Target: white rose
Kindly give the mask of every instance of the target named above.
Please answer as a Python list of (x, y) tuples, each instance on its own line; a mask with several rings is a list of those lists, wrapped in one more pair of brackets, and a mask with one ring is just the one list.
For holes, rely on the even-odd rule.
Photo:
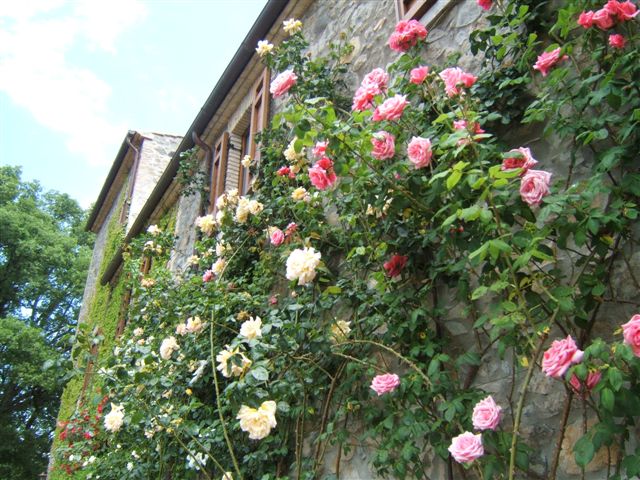
[(345, 341), (351, 330), (350, 326), (351, 322), (350, 321), (338, 320), (331, 327), (331, 338), (334, 343), (339, 343)]
[(305, 285), (313, 281), (316, 275), (316, 269), (320, 262), (321, 258), (321, 253), (316, 251), (313, 247), (294, 250), (289, 256), (286, 263), (286, 278), (290, 280), (298, 280), (298, 285)]
[(124, 408), (122, 405), (118, 405), (111, 403), (111, 411), (104, 417), (104, 421), (105, 429), (112, 432), (116, 432), (119, 431), (123, 424), (124, 420)]
[[(240, 376), (249, 368), (252, 362), (244, 354), (240, 352), (238, 348), (232, 349), (227, 345), (224, 350), (222, 350), (217, 354), (216, 359), (218, 363), (217, 370), (220, 371), (223, 376), (228, 378), (232, 376)], [(240, 362), (231, 360), (235, 355), (240, 355)]]
[(284, 31), (290, 35), (293, 35), (301, 30), (303, 25), (301, 21), (293, 18), (291, 18), (288, 20), (283, 21), (283, 27)]
[(218, 258), (214, 264), (213, 264), (211, 269), (215, 275), (220, 276), (223, 272), (226, 266), (226, 260), (223, 258)]
[(276, 427), (277, 423), (275, 418), (276, 408), (276, 401), (264, 401), (258, 409), (252, 408), (245, 405), (242, 405), (236, 418), (240, 421), (240, 426), (242, 430), (249, 433), (249, 438), (257, 440), (264, 438), (269, 435), (271, 429)]
[(148, 233), (154, 236), (156, 236), (161, 233), (161, 229), (156, 225), (152, 225), (148, 227), (147, 232)]
[(198, 316), (194, 316), (196, 317), (190, 317), (187, 319), (186, 326), (186, 331), (190, 333), (198, 333), (204, 328), (204, 324)]
[(166, 338), (162, 341), (160, 348), (160, 355), (162, 359), (167, 360), (169, 359), (175, 350), (179, 350), (180, 348), (174, 336), (170, 337)]
[(262, 336), (261, 328), (262, 322), (260, 317), (256, 316), (255, 318), (252, 317), (241, 325), (240, 332), (240, 336), (241, 336), (249, 340)]
[(273, 50), (274, 46), (274, 45), (270, 43), (266, 40), (259, 40), (257, 46), (256, 51), (259, 56), (262, 57), (269, 53)]

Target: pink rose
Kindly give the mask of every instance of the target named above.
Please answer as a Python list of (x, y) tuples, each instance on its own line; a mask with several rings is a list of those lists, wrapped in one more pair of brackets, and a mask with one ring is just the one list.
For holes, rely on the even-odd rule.
[[(465, 120), (454, 120), (453, 125), (455, 130), (468, 130), (468, 122)], [(478, 122), (474, 122), (473, 127), (473, 133), (476, 135), (485, 133)], [(458, 145), (470, 143), (468, 139), (461, 139), (458, 141)]]
[(626, 41), (624, 36), (619, 34), (613, 34), (611, 35), (610, 35), (608, 40), (610, 45), (614, 48), (618, 49), (622, 49), (626, 46)]
[(383, 375), (378, 375), (373, 378), (370, 388), (376, 392), (378, 396), (394, 391), (400, 384), (400, 380), (398, 375), (394, 374), (385, 374)]
[(278, 75), (271, 83), (270, 87), (270, 91), (273, 97), (276, 98), (282, 95), (288, 91), (296, 83), (298, 76), (291, 70), (286, 70)]
[(284, 166), (277, 170), (276, 174), (279, 176), (286, 176), (290, 174), (290, 167), (286, 166)]
[(285, 230), (285, 236), (288, 237), (292, 235), (292, 234), (296, 232), (298, 227), (296, 223), (292, 222), (290, 223), (289, 223)]
[(270, 235), (270, 241), (272, 245), (277, 246), (281, 245), (284, 241), (285, 237), (284, 233), (278, 228), (273, 228)]
[(452, 439), (452, 444), (447, 448), (455, 460), (459, 463), (469, 463), (484, 455), (484, 449), (482, 443), (482, 438), (481, 434), (474, 434), (470, 432), (465, 432), (460, 435)]
[(505, 157), (501, 166), (501, 170), (507, 170), (519, 168), (523, 169), (522, 176), (529, 169), (536, 165), (538, 162), (532, 156), (529, 148), (524, 147), (520, 147), (507, 153), (519, 153), (520, 156), (509, 157)]
[(549, 194), (549, 185), (552, 174), (549, 172), (538, 170), (533, 170), (529, 169), (521, 178), (520, 194), (523, 201), (530, 205), (538, 205), (541, 201), (543, 197)]
[(593, 389), (599, 382), (601, 378), (601, 371), (590, 371), (584, 384), (575, 374), (572, 375), (569, 383), (571, 387), (575, 393), (585, 395)]
[(272, 295), (269, 299), (269, 304), (273, 306), (278, 304), (278, 300), (277, 295)]
[(626, 1), (621, 3), (619, 1), (617, 6), (618, 8), (617, 12), (617, 16), (620, 21), (625, 21), (630, 20), (638, 15), (638, 10), (635, 4), (630, 1)]
[(333, 162), (330, 158), (326, 157), (322, 157), (321, 159), (316, 162), (314, 166), (327, 170), (331, 169), (333, 166)]
[(432, 156), (431, 143), (429, 139), (418, 137), (413, 137), (407, 147), (407, 152), (410, 160), (414, 165), (416, 169), (425, 167), (430, 164)]
[(328, 145), (328, 141), (323, 141), (321, 142), (317, 142), (312, 151), (313, 155), (318, 158), (322, 157), (326, 154), (326, 150)]
[(640, 314), (635, 314), (626, 324), (622, 325), (624, 341), (624, 343), (630, 345), (633, 351), (635, 356), (640, 357)]
[(614, 18), (608, 10), (604, 8), (596, 11), (593, 16), (593, 22), (596, 26), (602, 30), (606, 30), (614, 26)]
[(353, 99), (352, 110), (357, 111), (363, 111), (368, 109), (373, 106), (373, 100), (375, 96), (381, 93), (379, 88), (376, 84), (370, 83), (362, 84), (356, 91)]
[(636, 5), (629, 1), (621, 2), (614, 0), (609, 0), (602, 10), (606, 11), (613, 18), (615, 17), (617, 20), (623, 22), (631, 19), (635, 17), (638, 13)]
[(559, 340), (555, 340), (547, 351), (544, 352), (542, 363), (542, 371), (548, 376), (559, 378), (563, 376), (572, 364), (579, 363), (582, 359), (584, 352), (578, 349), (576, 343), (570, 335), (565, 339)]
[(403, 255), (394, 254), (391, 259), (384, 263), (383, 266), (388, 276), (393, 278), (394, 277), (400, 275), (406, 264), (408, 260), (408, 257)]
[(464, 93), (458, 87), (463, 86), (469, 88), (474, 84), (477, 79), (477, 77), (464, 71), (458, 67), (450, 67), (439, 73), (440, 78), (445, 82), (445, 91), (449, 97)]
[(367, 84), (375, 85), (379, 91), (378, 93), (386, 92), (389, 79), (389, 75), (381, 68), (376, 68), (366, 75), (363, 80), (361, 85), (369, 85)]
[(386, 100), (379, 106), (374, 111), (372, 119), (374, 121), (380, 121), (385, 120), (394, 121), (400, 118), (405, 108), (408, 104), (406, 96), (396, 95), (395, 96)]
[(593, 25), (593, 20), (594, 12), (592, 11), (584, 11), (579, 15), (578, 22), (579, 25), (586, 29), (591, 28)]
[(419, 85), (423, 83), (429, 72), (429, 66), (420, 66), (411, 70), (410, 75), (410, 82)]
[(561, 61), (568, 59), (567, 55), (560, 56), (561, 47), (556, 48), (556, 49), (549, 52), (544, 52), (538, 56), (537, 60), (532, 69), (538, 70), (542, 73), (543, 77), (547, 75), (551, 67), (552, 67)]
[(333, 163), (328, 157), (324, 157), (313, 166), (309, 170), (309, 174), (310, 180), (314, 186), (320, 190), (325, 190), (334, 184), (337, 178), (333, 170)]
[(426, 38), (428, 32), (422, 24), (416, 20), (402, 20), (396, 25), (394, 33), (389, 37), (389, 45), (392, 50), (400, 52), (405, 52), (418, 43), (418, 40)]
[(491, 8), (492, 4), (492, 0), (477, 0), (477, 4), (482, 8), (485, 10), (489, 10)]
[(381, 160), (391, 158), (395, 155), (395, 137), (391, 134), (385, 131), (377, 131), (370, 140), (373, 146), (372, 155), (375, 159)]
[(496, 404), (491, 395), (478, 402), (474, 407), (472, 417), (473, 427), (478, 430), (495, 430), (497, 427), (501, 419), (501, 414), (502, 408)]
[(214, 275), (212, 271), (213, 270), (206, 270), (203, 275), (202, 277), (202, 281), (206, 283), (207, 282), (211, 281), (213, 279)]

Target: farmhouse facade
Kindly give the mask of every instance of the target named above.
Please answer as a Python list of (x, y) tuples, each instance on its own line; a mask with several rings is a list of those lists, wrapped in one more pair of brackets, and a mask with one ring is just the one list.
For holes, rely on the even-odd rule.
[[(311, 56), (326, 54), (330, 43), (346, 39), (351, 51), (341, 60), (353, 74), (346, 89), (354, 92), (365, 75), (377, 67), (384, 68), (399, 57), (387, 44), (398, 20), (418, 20), (429, 32), (429, 48), (423, 58), (428, 65), (444, 63), (455, 54), (458, 66), (469, 72), (480, 72), (483, 60), (473, 54), (469, 34), (489, 21), (476, 0), (390, 0), (362, 1), (340, 0), (269, 0), (194, 120), (182, 136), (128, 131), (86, 226), (96, 234), (96, 244), (84, 294), (78, 339), (85, 351), (74, 360), (85, 368), (84, 378), (71, 381), (64, 394), (59, 418), (62, 423), (91, 399), (102, 352), (112, 353), (124, 331), (136, 326), (127, 309), (133, 295), (126, 285), (132, 274), (124, 269), (131, 244), (155, 226), (176, 236), (167, 265), (178, 282), (193, 268), (192, 260), (200, 233), (196, 226), (198, 217), (217, 214), (216, 200), (225, 193), (237, 190), (239, 196), (251, 195), (254, 181), (260, 182), (261, 148), (260, 134), (283, 108), (283, 99), (270, 96), (270, 85), (277, 72), (267, 69), (255, 48), (264, 39), (277, 46), (289, 36), (281, 27), (288, 18), (301, 20)], [(545, 478), (554, 461), (552, 453), (558, 433), (557, 423), (563, 414), (564, 390), (556, 389), (553, 379), (535, 374), (530, 389), (533, 407), (523, 414), (524, 435), (539, 453), (526, 478)], [(358, 441), (356, 424), (350, 449), (341, 450), (341, 445), (327, 445), (322, 452), (320, 478), (377, 479), (370, 450), (377, 440), (370, 438), (370, 444)], [(553, 166), (555, 175), (571, 174), (584, 178), (589, 174), (583, 163), (570, 164), (562, 142), (552, 137), (542, 140), (540, 126), (519, 126), (503, 133), (507, 142), (531, 147), (545, 166)], [(511, 379), (517, 358), (495, 356), (474, 370), (473, 385), (504, 399), (504, 381)], [(460, 351), (473, 350), (472, 325), (465, 316), (467, 311), (451, 288), (442, 293), (450, 302), (444, 329)], [(558, 479), (580, 478), (581, 472), (569, 450), (582, 434), (582, 418), (572, 416), (563, 438), (567, 446), (560, 459)], [(425, 478), (463, 478), (463, 469), (440, 460), (434, 451), (424, 454)], [(295, 447), (309, 455), (320, 456), (313, 443), (314, 433), (321, 425), (310, 425)], [(601, 449), (586, 469), (586, 478), (602, 478), (608, 453)], [(201, 182), (185, 195), (184, 174), (200, 175)], [(141, 278), (153, 268), (151, 260), (141, 264)], [(247, 155), (257, 168), (253, 175), (243, 160)], [(285, 476), (290, 464), (278, 470)], [(394, 359), (379, 357), (393, 365)], [(476, 474), (470, 469), (468, 479)]]

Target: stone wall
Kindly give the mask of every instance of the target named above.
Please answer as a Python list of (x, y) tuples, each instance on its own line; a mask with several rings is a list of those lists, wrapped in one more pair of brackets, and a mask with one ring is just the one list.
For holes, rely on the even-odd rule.
[(116, 215), (120, 215), (121, 209), (128, 186), (128, 182), (125, 182), (119, 193), (115, 196), (116, 200), (111, 207), (99, 231), (95, 236), (94, 247), (88, 272), (79, 315), (78, 323), (82, 323), (86, 322), (92, 298), (96, 290), (97, 283), (100, 281), (101, 269), (109, 236), (109, 226)]
[(144, 133), (142, 145), (140, 149), (139, 164), (135, 176), (135, 182), (130, 204), (127, 222), (127, 231), (130, 229), (145, 204), (181, 140), (180, 136), (152, 133)]
[[(310, 42), (312, 55), (327, 53), (327, 45), (344, 33), (355, 48), (350, 60), (353, 75), (349, 82), (353, 92), (366, 73), (377, 67), (384, 68), (399, 55), (387, 47), (387, 40), (397, 22), (394, 0), (316, 0), (302, 18), (305, 34)], [(429, 48), (425, 53), (425, 65), (442, 64), (450, 54), (462, 52), (458, 64), (471, 73), (478, 74), (481, 61), (470, 54), (468, 35), (485, 21), (485, 15), (474, 0), (438, 0), (422, 19), (429, 30)], [(528, 405), (523, 414), (522, 435), (535, 452), (532, 458), (533, 469), (542, 479), (548, 475), (561, 417), (565, 393), (563, 384), (536, 371), (529, 392)], [(139, 166), (129, 218), (129, 227), (142, 207), (164, 168), (162, 160), (178, 143), (179, 137), (153, 136), (151, 141), (145, 140), (142, 149), (144, 159)], [(514, 146), (530, 146), (543, 169), (551, 171), (562, 179), (568, 171), (568, 150), (555, 138), (541, 138), (540, 127), (519, 127), (511, 130), (505, 139)], [(517, 358), (485, 358), (472, 384), (492, 394), (498, 403), (507, 406), (504, 422), (508, 429), (514, 405), (505, 386), (510, 384)], [(178, 238), (170, 267), (178, 274), (187, 268), (186, 260), (192, 253), (196, 238), (195, 219), (201, 212), (201, 196), (197, 194), (179, 198), (175, 232)], [(325, 454), (323, 477), (334, 475), (339, 456), (340, 478), (351, 480), (376, 478), (370, 467), (369, 446), (359, 443), (358, 427), (354, 424), (351, 452), (341, 453), (330, 447)], [(454, 296), (451, 291), (440, 291), (438, 297), (449, 300), (447, 304), (448, 314), (444, 325), (452, 341), (453, 351), (466, 351), (477, 348), (472, 333), (472, 322), (463, 313), (464, 305), (453, 300)], [(560, 463), (559, 480), (581, 479), (581, 473), (573, 461), (570, 447), (582, 434), (581, 408), (576, 404), (569, 422), (565, 452)], [(115, 203), (97, 237), (80, 316), (82, 322), (97, 279), (107, 236), (106, 227), (117, 208)], [(640, 271), (640, 253), (629, 250), (626, 258), (614, 264), (614, 288), (621, 298), (634, 299), (637, 293), (633, 280), (615, 272), (626, 272), (626, 261), (636, 272)], [(247, 106), (246, 101), (240, 105), (227, 126), (234, 144), (238, 144)], [(605, 478), (601, 468), (607, 460), (606, 452), (600, 452), (587, 468), (586, 479)], [(599, 314), (604, 318), (630, 318), (631, 306), (605, 305)], [(436, 459), (426, 474), (431, 479), (446, 478), (444, 463)], [(585, 159), (578, 159), (574, 172), (577, 178), (586, 176), (588, 159), (585, 154)], [(228, 169), (237, 169), (240, 153), (233, 151), (228, 162)], [(227, 174), (227, 190), (238, 184), (235, 171)], [(310, 453), (314, 436), (307, 436), (305, 447)], [(606, 338), (613, 332), (604, 330), (593, 333)], [(520, 378), (516, 378), (515, 391), (518, 392)]]

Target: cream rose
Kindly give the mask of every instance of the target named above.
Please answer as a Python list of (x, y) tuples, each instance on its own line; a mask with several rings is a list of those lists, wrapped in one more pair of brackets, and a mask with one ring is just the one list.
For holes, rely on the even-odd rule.
[(187, 319), (185, 328), (188, 333), (196, 334), (200, 332), (205, 326), (201, 319), (197, 316), (193, 317), (190, 317)]
[(111, 411), (104, 417), (104, 421), (105, 429), (112, 432), (116, 432), (120, 430), (124, 422), (124, 407), (121, 405), (117, 405), (111, 402)]
[(262, 336), (261, 328), (262, 322), (261, 318), (258, 316), (252, 317), (241, 325), (240, 332), (240, 336), (250, 340), (257, 338)]
[(242, 405), (236, 418), (240, 421), (240, 428), (244, 431), (249, 433), (249, 439), (259, 440), (264, 438), (269, 435), (271, 429), (277, 426), (275, 415), (276, 411), (276, 401), (264, 401), (258, 409), (252, 408), (245, 405)]
[(209, 215), (198, 217), (195, 222), (197, 227), (205, 234), (211, 236), (214, 231), (216, 226), (216, 222), (213, 216), (209, 214)]
[[(222, 375), (228, 378), (232, 376), (241, 376), (250, 366), (252, 362), (242, 353), (240, 352), (238, 348), (232, 349), (227, 345), (224, 350), (222, 350), (217, 354), (216, 359), (218, 363), (217, 370), (221, 372)], [(232, 358), (238, 354), (240, 357), (239, 362), (232, 360)]]
[(335, 343), (339, 343), (345, 341), (351, 330), (350, 326), (351, 322), (349, 321), (339, 320), (330, 326), (331, 336), (331, 340)]
[(312, 246), (307, 248), (294, 250), (289, 256), (286, 263), (286, 278), (290, 280), (298, 280), (298, 285), (306, 285), (312, 281), (316, 275), (316, 269), (320, 262), (321, 258), (321, 253), (316, 251)]
[(174, 351), (179, 350), (180, 347), (176, 340), (174, 336), (169, 337), (164, 339), (161, 344), (160, 349), (160, 355), (162, 359), (167, 360), (170, 358)]

